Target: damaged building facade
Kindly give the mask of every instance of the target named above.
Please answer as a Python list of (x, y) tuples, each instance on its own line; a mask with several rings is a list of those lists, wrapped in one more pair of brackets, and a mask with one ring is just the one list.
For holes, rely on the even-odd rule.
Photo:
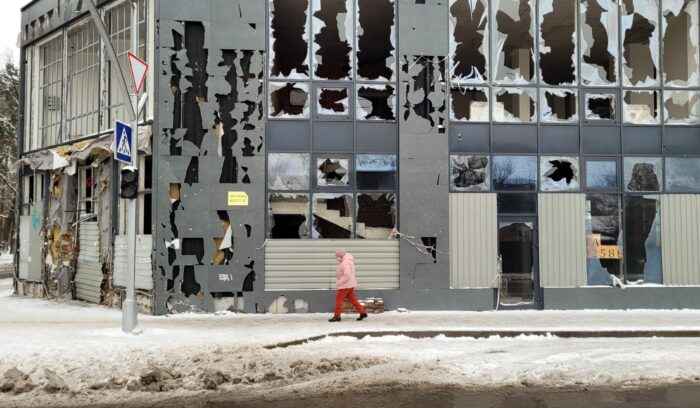
[[(324, 312), (332, 310), (335, 281), (334, 248), (343, 247), (355, 254), (360, 296), (384, 298), (386, 308), (485, 310), (505, 308), (700, 308), (700, 4), (694, 0), (138, 0), (140, 55), (152, 66), (145, 86), (149, 96), (138, 138), (141, 161), (136, 285), (139, 304), (148, 313), (233, 310), (252, 312)], [(118, 198), (118, 165), (112, 160), (114, 119), (128, 119), (96, 26), (74, 1), (36, 0), (24, 7), (22, 15), (22, 107), (18, 172), (21, 183), (17, 291), (24, 295), (75, 298), (118, 307), (125, 293), (125, 202)], [(98, 2), (123, 69), (131, 36), (131, 0)]]

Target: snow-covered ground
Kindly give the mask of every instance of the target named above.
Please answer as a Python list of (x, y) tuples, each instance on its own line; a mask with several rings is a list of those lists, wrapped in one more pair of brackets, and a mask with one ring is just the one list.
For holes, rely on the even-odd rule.
[(12, 264), (13, 260), (13, 254), (10, 252), (2, 252), (4, 253), (0, 253), (0, 265), (3, 265)]
[(452, 386), (482, 389), (509, 387), (623, 387), (691, 383), (700, 385), (700, 338), (619, 338), (565, 339), (549, 336), (529, 336), (479, 339), (442, 337), (419, 339), (397, 336), (356, 338), (352, 337), (330, 337), (298, 346), (268, 349), (263, 346), (334, 332), (349, 331), (532, 330), (700, 330), (700, 311), (611, 311), (435, 312), (388, 312), (357, 323), (352, 317), (335, 324), (327, 323), (328, 314), (257, 315), (229, 314), (212, 315), (140, 316), (141, 335), (135, 336), (121, 333), (121, 311), (74, 302), (62, 303), (11, 296), (11, 279), (0, 280), (0, 392), (0, 406), (66, 406), (107, 404), (139, 406), (146, 401), (182, 401), (194, 397), (201, 401), (225, 391), (243, 399), (314, 395), (320, 392), (366, 389), (365, 385), (389, 387)]

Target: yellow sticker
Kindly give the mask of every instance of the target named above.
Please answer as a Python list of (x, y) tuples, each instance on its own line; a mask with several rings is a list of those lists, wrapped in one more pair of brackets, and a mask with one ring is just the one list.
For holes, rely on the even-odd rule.
[(249, 201), (248, 196), (246, 192), (234, 191), (228, 191), (228, 206), (249, 206)]
[(599, 259), (622, 259), (622, 249), (620, 246), (612, 245), (601, 245), (596, 247), (596, 257)]

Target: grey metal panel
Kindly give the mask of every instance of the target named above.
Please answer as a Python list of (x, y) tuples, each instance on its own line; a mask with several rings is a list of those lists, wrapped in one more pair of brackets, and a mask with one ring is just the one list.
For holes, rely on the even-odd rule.
[(450, 194), (449, 220), (450, 224), (450, 287), (454, 289), (469, 288), (489, 288), (496, 284), (498, 248), (497, 237), (497, 195), (492, 193), (474, 194), (456, 194)]
[(348, 123), (344, 122), (313, 122), (313, 150), (317, 152), (352, 152), (354, 149), (354, 125), (352, 122)]
[(335, 259), (335, 250), (341, 247), (352, 253), (355, 259), (358, 289), (399, 289), (399, 240), (394, 239), (380, 240), (356, 240), (269, 240), (265, 248), (265, 290), (320, 289), (335, 289), (335, 271), (337, 263)]
[(398, 153), (398, 128), (396, 123), (374, 123), (356, 122), (356, 148), (358, 152), (369, 153)]
[(31, 216), (20, 216), (19, 237), (19, 279), (24, 280), (28, 279), (28, 272), (30, 241)]
[(271, 151), (275, 150), (288, 151), (304, 151), (309, 150), (310, 142), (310, 126), (308, 121), (269, 121), (267, 125), (268, 149)]
[(538, 196), (539, 212), (539, 251), (540, 281), (542, 287), (574, 287), (585, 286), (587, 278), (586, 263), (585, 198), (584, 194), (552, 193), (542, 194)]
[(582, 141), (582, 152), (585, 154), (619, 154), (621, 151), (621, 146), (620, 127), (616, 126), (607, 127), (605, 126), (583, 126), (581, 135)]
[(488, 124), (450, 124), (449, 131), (449, 146), (450, 152), (464, 152), (487, 153), (490, 151), (490, 130)]
[(661, 229), (663, 276), (664, 284), (681, 286), (700, 285), (700, 222), (700, 195), (694, 194), (661, 195)]
[(660, 126), (627, 126), (623, 128), (623, 154), (661, 154), (662, 150), (662, 134)]
[(578, 126), (551, 126), (541, 125), (539, 133), (540, 141), (540, 152), (550, 154), (563, 154), (578, 153), (580, 149), (579, 128)]
[(25, 280), (40, 282), (42, 277), (42, 267), (43, 263), (42, 254), (43, 239), (42, 238), (41, 225), (42, 213), (39, 205), (33, 205), (30, 210), (31, 215), (20, 217), (20, 232), (19, 274), (19, 278)]
[[(135, 285), (136, 289), (153, 290), (154, 284), (153, 280), (152, 261), (152, 235), (137, 235), (136, 252), (136, 268)], [(127, 235), (119, 235), (115, 236), (114, 251), (114, 269), (113, 282), (114, 286), (125, 287), (127, 276), (126, 272), (127, 268)]]
[(665, 126), (664, 145), (665, 154), (677, 154), (681, 155), (690, 154), (700, 154), (700, 128), (696, 127)]
[(102, 265), (99, 250), (99, 228), (97, 222), (81, 222), (79, 225), (79, 235), (80, 249), (78, 257), (75, 279), (76, 291), (76, 298), (95, 303), (101, 303), (101, 286), (103, 278)]
[(491, 138), (492, 140), (492, 148), (494, 153), (537, 153), (537, 143), (538, 127), (534, 125), (493, 125)]

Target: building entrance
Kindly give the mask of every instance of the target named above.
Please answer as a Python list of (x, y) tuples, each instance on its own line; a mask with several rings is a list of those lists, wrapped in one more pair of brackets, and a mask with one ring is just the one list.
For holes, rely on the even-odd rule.
[(517, 308), (541, 308), (542, 300), (538, 271), (537, 252), (537, 240), (536, 217), (527, 216), (515, 217), (500, 216), (498, 220), (498, 249), (502, 264), (502, 272), (500, 288), (499, 307), (508, 309)]

